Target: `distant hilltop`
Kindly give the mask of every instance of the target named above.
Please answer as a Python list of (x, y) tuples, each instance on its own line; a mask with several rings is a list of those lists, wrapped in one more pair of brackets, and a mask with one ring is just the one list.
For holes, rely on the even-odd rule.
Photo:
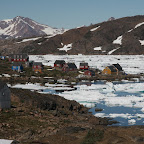
[(29, 18), (25, 17), (18, 16), (12, 19), (9, 19), (0, 21), (0, 35), (1, 39), (10, 38), (20, 38), (36, 36), (49, 35), (53, 36), (57, 34), (61, 34), (66, 30), (62, 29), (52, 28), (52, 27), (45, 25), (39, 23)]

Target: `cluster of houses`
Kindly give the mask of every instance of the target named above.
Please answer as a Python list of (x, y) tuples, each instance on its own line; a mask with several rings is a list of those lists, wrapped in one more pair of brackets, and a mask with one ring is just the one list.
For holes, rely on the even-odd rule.
[[(43, 65), (42, 62), (29, 62), (29, 56), (26, 54), (12, 54), (10, 55), (9, 56), (9, 61), (13, 62), (12, 63), (12, 69), (13, 71), (17, 71), (19, 72), (23, 71), (23, 68), (26, 67), (32, 67), (32, 70), (35, 72), (39, 72), (41, 73), (43, 69)], [(54, 69), (60, 70), (66, 72), (70, 71), (74, 71), (78, 70), (77, 65), (76, 67), (75, 63), (67, 63), (63, 60), (56, 60), (54, 63)], [(105, 75), (115, 75), (124, 74), (124, 72), (122, 68), (119, 64), (114, 64), (109, 66), (108, 66), (105, 68), (104, 69), (101, 73)], [(88, 76), (92, 77), (90, 76), (95, 76), (95, 71), (89, 68), (89, 67), (88, 63), (84, 62), (81, 62), (79, 66), (79, 70), (84, 70), (84, 75)], [(1, 56), (1, 59), (5, 59), (5, 57)]]
[(32, 67), (32, 70), (36, 72), (42, 72), (43, 66), (41, 62), (32, 62), (34, 61), (30, 62), (29, 61), (29, 56), (26, 54), (12, 54), (10, 55), (9, 56), (9, 61), (12, 62), (12, 70), (14, 71), (18, 71), (19, 72), (23, 71), (24, 66), (27, 67)]
[[(54, 64), (54, 67), (57, 69), (61, 69), (61, 70), (66, 72), (70, 71), (74, 71), (78, 69), (77, 68), (75, 64), (73, 63), (67, 63), (63, 60), (56, 60)], [(124, 74), (124, 72), (121, 66), (117, 63), (118, 64), (114, 64), (106, 67), (102, 72), (102, 74), (107, 75), (117, 75)], [(79, 69), (82, 70), (84, 70), (84, 75), (89, 76), (95, 76), (95, 71), (89, 68), (89, 67), (88, 63), (82, 62), (84, 63), (80, 63)]]
[[(77, 65), (76, 67), (75, 63), (67, 63), (63, 60), (56, 60), (54, 64), (54, 68), (60, 70), (61, 70), (65, 72), (71, 71), (75, 71), (78, 70)], [(88, 63), (83, 62), (81, 63), (80, 64), (79, 69), (82, 70), (84, 70), (84, 75), (91, 76), (95, 76), (95, 72), (93, 70), (89, 69), (89, 67)]]

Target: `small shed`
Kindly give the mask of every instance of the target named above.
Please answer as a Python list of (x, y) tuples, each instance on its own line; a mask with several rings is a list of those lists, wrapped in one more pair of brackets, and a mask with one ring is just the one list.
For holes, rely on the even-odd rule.
[(111, 75), (117, 75), (117, 70), (112, 64), (111, 66), (107, 66), (102, 72), (102, 74)]
[(7, 85), (7, 84), (1, 81), (0, 82), (0, 109), (7, 109), (11, 107), (11, 103), (10, 90)]
[(23, 69), (22, 63), (18, 62), (14, 62), (12, 66), (12, 70), (15, 71), (21, 72)]
[(89, 68), (88, 63), (82, 62), (84, 63), (80, 63), (79, 69), (84, 70), (88, 70)]
[(39, 72), (41, 73), (43, 68), (43, 66), (42, 62), (33, 62), (32, 68), (34, 70), (32, 71)]
[(91, 77), (95, 76), (95, 72), (92, 70), (86, 70), (84, 73), (84, 75)]
[(63, 66), (62, 70), (65, 71), (76, 71), (77, 69), (76, 65), (74, 64), (76, 63), (67, 63)]
[(54, 67), (57, 68), (62, 68), (65, 64), (66, 62), (63, 60), (56, 60), (54, 64)]
[(9, 55), (9, 61), (20, 62), (24, 62), (29, 61), (29, 57), (28, 54), (13, 54)]

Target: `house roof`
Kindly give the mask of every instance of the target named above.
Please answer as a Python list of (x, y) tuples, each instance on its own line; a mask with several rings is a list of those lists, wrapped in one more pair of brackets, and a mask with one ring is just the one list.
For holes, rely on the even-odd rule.
[(117, 72), (116, 68), (112, 65), (107, 67), (112, 71), (110, 72)]
[(0, 90), (7, 84), (1, 81), (0, 82)]
[(74, 64), (76, 63), (67, 63), (67, 64), (69, 68), (73, 68), (77, 69), (76, 65)]
[(38, 66), (42, 66), (42, 62), (33, 62), (33, 65)]
[(15, 62), (14, 61), (13, 66), (22, 66), (22, 63), (20, 62)]
[(63, 60), (56, 60), (54, 64), (65, 64), (65, 61)]
[(8, 56), (11, 58), (14, 59), (27, 59), (29, 57), (28, 54), (12, 54)]
[(121, 66), (117, 63), (118, 64), (113, 64), (113, 66), (117, 68), (119, 71), (123, 71)]
[(88, 63), (80, 63), (80, 66), (88, 66)]

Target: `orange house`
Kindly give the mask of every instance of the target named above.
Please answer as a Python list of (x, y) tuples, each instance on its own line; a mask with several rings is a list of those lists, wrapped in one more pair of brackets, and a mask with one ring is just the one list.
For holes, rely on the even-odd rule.
[(107, 66), (102, 72), (102, 74), (109, 75), (117, 75), (118, 73), (117, 74), (117, 70), (113, 65), (111, 66)]
[(34, 62), (32, 67), (33, 71), (38, 72), (40, 72), (41, 74), (43, 67), (43, 66), (41, 62)]

